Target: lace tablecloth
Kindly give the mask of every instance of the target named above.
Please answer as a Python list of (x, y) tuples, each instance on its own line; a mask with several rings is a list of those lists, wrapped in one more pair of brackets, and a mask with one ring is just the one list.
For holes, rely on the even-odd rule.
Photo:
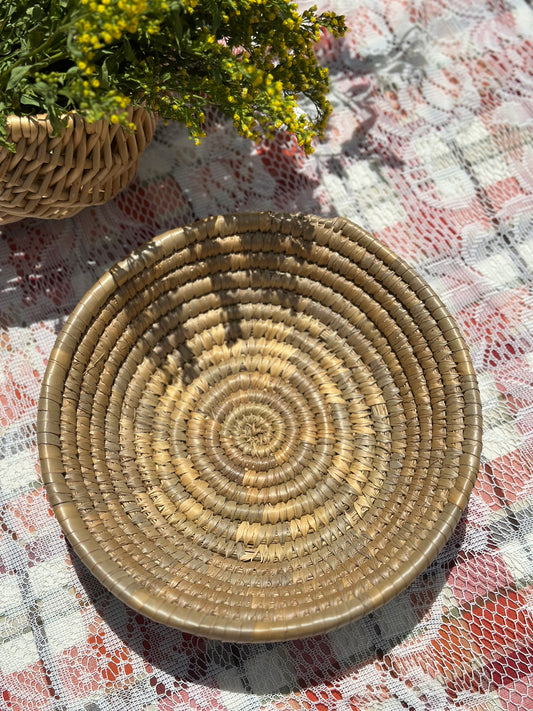
[[(326, 6), (345, 13), (351, 31), (343, 41), (324, 40), (318, 52), (331, 73), (334, 111), (325, 142), (307, 159), (283, 133), (273, 143), (256, 146), (237, 136), (232, 126), (213, 113), (207, 138), (196, 148), (180, 126), (160, 126), (132, 185), (110, 203), (61, 222), (28, 220), (0, 228), (0, 709), (23, 711), (165, 711), (188, 709), (220, 711), (451, 710), (475, 711), (533, 709), (533, 233), (533, 10), (524, 0), (339, 0)], [(478, 376), (484, 411), (483, 461), (470, 503), (454, 535), (430, 568), (396, 599), (366, 618), (326, 635), (288, 643), (251, 645), (221, 643), (185, 635), (137, 615), (109, 594), (71, 553), (49, 506), (41, 480), (36, 445), (37, 402), (45, 366), (60, 327), (83, 293), (116, 261), (156, 233), (214, 214), (268, 209), (345, 216), (367, 228), (412, 265), (441, 296), (466, 338)]]

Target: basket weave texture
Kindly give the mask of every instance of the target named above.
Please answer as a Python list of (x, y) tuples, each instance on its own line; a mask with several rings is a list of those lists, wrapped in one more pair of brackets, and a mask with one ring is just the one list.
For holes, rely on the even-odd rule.
[(237, 641), (285, 640), (325, 632), (369, 613), (401, 591), (434, 559), (458, 522), (478, 472), (481, 442), (481, 410), (476, 379), (466, 347), (454, 322), (432, 289), (408, 266), (365, 231), (344, 219), (325, 220), (311, 216), (256, 213), (215, 217), (165, 234), (151, 241), (105, 274), (75, 309), (58, 338), (45, 375), (39, 409), (38, 432), (42, 471), (53, 510), (77, 553), (98, 579), (127, 605), (158, 622), (212, 638)]
[(9, 116), (6, 137), (15, 144), (16, 152), (12, 153), (6, 148), (0, 148), (0, 225), (31, 217), (43, 219), (60, 219), (73, 216), (85, 207), (101, 204), (111, 199), (127, 186), (136, 172), (140, 157), (152, 138), (158, 119), (140, 106), (129, 110), (131, 120), (136, 126), (136, 130), (131, 132), (102, 120), (90, 124), (77, 114), (69, 114), (67, 125), (60, 136), (52, 136), (53, 128), (46, 116), (28, 117)]

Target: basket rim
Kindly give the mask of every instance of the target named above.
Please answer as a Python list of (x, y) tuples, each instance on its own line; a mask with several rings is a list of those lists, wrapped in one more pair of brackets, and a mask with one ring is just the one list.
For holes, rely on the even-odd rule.
[[(176, 627), (185, 632), (227, 641), (248, 642), (265, 642), (282, 641), (324, 633), (359, 618), (383, 605), (408, 586), (429, 565), (446, 543), (458, 522), (472, 490), (478, 471), (482, 446), (481, 403), (476, 377), (465, 342), (460, 331), (436, 293), (407, 263), (365, 230), (343, 217), (330, 218), (270, 211), (266, 212), (233, 213), (211, 217), (160, 234), (106, 271), (78, 303), (61, 330), (49, 359), (41, 388), (37, 425), (38, 446), (43, 478), (52, 509), (76, 553), (97, 579), (126, 605), (157, 622)], [(246, 225), (246, 231), (251, 231), (250, 220), (258, 231), (269, 232), (275, 230), (288, 233), (295, 220), (302, 229), (314, 229), (318, 226), (352, 235), (363, 241), (365, 248), (401, 275), (402, 280), (415, 290), (437, 322), (446, 318), (446, 337), (456, 365), (469, 384), (468, 397), (471, 414), (464, 426), (466, 449), (458, 477), (445, 507), (414, 556), (394, 571), (382, 587), (365, 600), (353, 599), (339, 603), (331, 617), (322, 611), (302, 617), (294, 625), (255, 622), (238, 624), (228, 622), (215, 615), (194, 612), (188, 609), (177, 609), (141, 587), (96, 543), (66, 491), (61, 464), (59, 405), (53, 403), (53, 395), (59, 395), (59, 385), (66, 377), (69, 363), (81, 334), (78, 323), (83, 322), (103, 306), (116, 289), (140, 272), (180, 247), (194, 231), (205, 236), (238, 233), (240, 225)]]
[[(42, 112), (33, 114), (8, 114), (6, 117), (7, 125), (15, 121), (19, 122), (24, 121), (31, 123), (45, 123), (52, 126), (47, 112)], [(105, 119), (99, 119), (91, 121), (77, 110), (72, 109), (61, 114), (59, 119), (80, 120), (90, 124), (93, 124), (101, 122), (108, 123)], [(141, 109), (151, 116), (157, 117), (157, 113), (148, 107), (138, 103), (132, 102), (127, 109)]]
[[(54, 136), (54, 127), (47, 113), (41, 113), (25, 115), (9, 114), (6, 118), (6, 130), (7, 136), (15, 145), (22, 139), (27, 139), (33, 135), (48, 136), (49, 140), (68, 139), (71, 131), (82, 128), (87, 133), (92, 134), (111, 129), (125, 128), (119, 124), (112, 124), (103, 118), (92, 121), (75, 110), (64, 112), (59, 118), (66, 121), (60, 134)], [(131, 120), (135, 122), (135, 112), (144, 112), (152, 124), (154, 131), (158, 121), (157, 113), (140, 104), (131, 103), (126, 110), (131, 113)]]

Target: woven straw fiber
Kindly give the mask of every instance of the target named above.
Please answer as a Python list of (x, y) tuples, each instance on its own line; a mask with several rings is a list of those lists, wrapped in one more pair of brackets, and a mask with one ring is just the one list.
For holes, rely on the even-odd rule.
[(208, 637), (238, 641), (284, 640), (324, 632), (367, 614), (401, 591), (434, 559), (458, 521), (478, 471), (481, 441), (480, 405), (476, 379), (465, 345), (451, 317), (427, 284), (409, 267), (365, 231), (346, 220), (262, 213), (217, 217), (161, 235), (109, 271), (82, 300), (59, 335), (45, 375), (39, 409), (38, 432), (43, 475), (53, 510), (77, 553), (97, 578), (127, 605), (158, 622)]
[(75, 114), (69, 114), (67, 125), (60, 136), (52, 136), (53, 127), (46, 117), (8, 117), (7, 138), (16, 145), (16, 153), (0, 147), (0, 225), (31, 217), (43, 219), (59, 219), (72, 216), (87, 206), (101, 204), (111, 199), (129, 184), (136, 171), (141, 154), (152, 138), (157, 120), (142, 107), (130, 109), (130, 118), (136, 125), (136, 130), (131, 132), (102, 120), (92, 123)]

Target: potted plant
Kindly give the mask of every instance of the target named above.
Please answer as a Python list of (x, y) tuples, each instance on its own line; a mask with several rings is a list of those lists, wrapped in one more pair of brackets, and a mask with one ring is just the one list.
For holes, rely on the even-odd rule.
[[(66, 217), (85, 207), (111, 199), (133, 177), (139, 157), (155, 130), (156, 117), (185, 123), (196, 142), (205, 134), (205, 110), (212, 105), (231, 118), (239, 133), (257, 141), (281, 128), (293, 134), (306, 153), (312, 151), (312, 140), (323, 132), (331, 108), (326, 97), (328, 86), (327, 70), (319, 65), (313, 49), (324, 29), (338, 36), (345, 32), (344, 18), (329, 12), (318, 14), (315, 7), (302, 12), (288, 0), (32, 0), (3, 0), (0, 17), (0, 224), (31, 215), (46, 218)], [(302, 98), (311, 109), (302, 111)]]

